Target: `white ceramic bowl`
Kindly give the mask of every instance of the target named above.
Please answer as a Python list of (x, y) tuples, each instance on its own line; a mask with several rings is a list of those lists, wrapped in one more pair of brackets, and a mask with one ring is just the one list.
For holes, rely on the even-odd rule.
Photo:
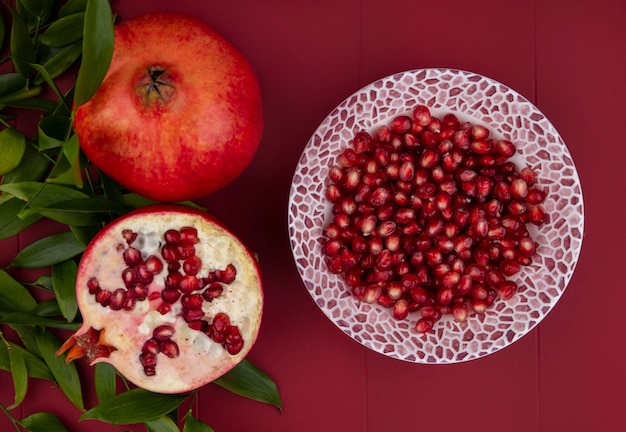
[[(291, 246), (297, 268), (306, 287), (315, 303), (335, 325), (354, 340), (379, 353), (408, 362), (445, 364), (466, 361), (489, 355), (517, 341), (540, 323), (563, 295), (575, 269), (582, 245), (584, 222), (583, 196), (579, 178), (571, 156), (561, 137), (549, 120), (531, 103), (517, 92), (490, 78), (466, 71), (449, 69), (419, 69), (394, 74), (367, 85), (346, 99), (327, 116), (310, 139), (301, 156), (291, 185), (288, 220)], [(458, 324), (448, 316), (436, 323), (433, 331), (426, 334), (415, 333), (414, 326), (421, 314), (412, 312), (406, 320), (400, 321), (393, 318), (390, 310), (355, 300), (340, 276), (328, 272), (323, 257), (321, 239), (331, 213), (325, 194), (328, 170), (336, 163), (336, 157), (349, 145), (355, 133), (361, 130), (372, 132), (396, 115), (410, 113), (417, 104), (427, 105), (433, 114), (440, 117), (449, 112), (456, 114), (459, 119), (488, 127), (492, 136), (509, 139), (517, 146), (518, 152), (512, 160), (520, 167), (531, 166), (537, 175), (539, 186), (548, 193), (543, 206), (549, 216), (549, 222), (531, 231), (539, 246), (533, 262), (514, 277), (521, 288), (514, 297), (506, 301), (498, 300), (482, 315), (471, 313), (467, 321)]]

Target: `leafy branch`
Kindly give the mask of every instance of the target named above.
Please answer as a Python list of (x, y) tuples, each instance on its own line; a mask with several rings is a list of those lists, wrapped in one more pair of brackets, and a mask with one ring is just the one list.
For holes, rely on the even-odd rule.
[[(151, 204), (150, 200), (126, 191), (118, 184), (96, 169), (81, 152), (77, 138), (72, 129), (74, 110), (93, 96), (107, 71), (112, 54), (114, 16), (107, 0), (69, 0), (60, 6), (56, 0), (17, 0), (15, 9), (0, 10), (0, 48), (8, 54), (0, 60), (14, 71), (0, 75), (0, 240), (11, 239), (40, 221), (53, 221), (68, 228), (62, 232), (41, 238), (21, 250), (5, 268), (0, 270), (0, 369), (11, 373), (16, 400), (10, 407), (0, 406), (17, 430), (65, 432), (66, 428), (53, 413), (41, 412), (18, 420), (10, 413), (27, 398), (29, 379), (41, 379), (53, 382), (82, 413), (81, 419), (92, 419), (114, 424), (143, 423), (148, 431), (179, 431), (174, 419), (183, 402), (194, 399), (196, 392), (180, 395), (164, 395), (131, 388), (125, 381), (122, 389), (118, 388), (120, 377), (112, 366), (98, 363), (93, 370), (98, 406), (84, 407), (79, 373), (73, 363), (67, 364), (54, 354), (62, 343), (52, 330), (77, 330), (81, 322), (75, 296), (75, 284), (78, 260), (91, 238), (111, 220), (135, 208)], [(281, 408), (281, 400), (275, 384), (265, 373), (246, 360), (214, 383), (242, 396)], [(36, 130), (27, 132), (16, 127), (18, 115), (26, 111), (38, 113), (39, 119)], [(185, 432), (211, 431), (211, 427), (195, 418), (190, 409), (183, 417)], [(44, 274), (33, 282), (18, 281), (12, 274), (17, 269), (40, 269)], [(2, 328), (10, 328), (17, 336), (17, 341), (9, 340), (2, 332)], [(10, 41), (4, 41), (5, 26), (10, 16)], [(62, 90), (69, 82), (70, 90)]]

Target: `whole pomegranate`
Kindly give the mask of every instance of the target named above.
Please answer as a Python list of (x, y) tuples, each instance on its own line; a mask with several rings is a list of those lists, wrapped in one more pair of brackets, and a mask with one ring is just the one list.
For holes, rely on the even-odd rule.
[(261, 322), (263, 299), (261, 275), (254, 256), (228, 229), (204, 212), (184, 206), (172, 205), (156, 205), (134, 211), (110, 223), (89, 244), (79, 265), (76, 283), (77, 302), (83, 317), (83, 325), (59, 350), (57, 355), (67, 351), (66, 362), (86, 355), (91, 363), (108, 362), (130, 381), (147, 390), (163, 393), (180, 393), (197, 388), (223, 375), (243, 359), (255, 342)]
[(75, 111), (74, 128), (83, 151), (101, 170), (130, 190), (157, 201), (170, 202), (199, 198), (220, 189), (238, 177), (250, 164), (259, 146), (263, 131), (263, 114), (260, 87), (254, 71), (242, 54), (212, 28), (195, 18), (175, 13), (150, 13), (121, 22), (115, 29), (114, 53), (107, 75), (93, 98)]

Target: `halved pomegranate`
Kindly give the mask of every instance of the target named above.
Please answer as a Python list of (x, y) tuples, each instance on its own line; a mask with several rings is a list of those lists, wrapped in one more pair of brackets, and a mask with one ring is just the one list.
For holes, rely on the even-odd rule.
[(110, 223), (90, 243), (80, 262), (76, 283), (76, 294), (84, 325), (59, 349), (58, 355), (67, 351), (66, 362), (86, 355), (91, 363), (108, 362), (132, 383), (147, 390), (163, 393), (181, 393), (197, 388), (223, 375), (244, 358), (256, 340), (262, 318), (263, 296), (261, 274), (255, 258), (243, 243), (223, 225), (204, 212), (189, 207), (173, 205), (158, 205), (136, 210)]

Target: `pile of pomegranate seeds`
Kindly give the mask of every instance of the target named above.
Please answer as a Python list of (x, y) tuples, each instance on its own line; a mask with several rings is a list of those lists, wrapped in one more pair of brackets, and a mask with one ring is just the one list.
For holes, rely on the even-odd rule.
[(399, 115), (372, 135), (366, 132), (356, 132), (351, 146), (338, 155), (337, 165), (330, 168), (326, 196), (333, 206), (333, 218), (324, 230), (323, 251), (327, 267), (332, 273), (341, 274), (356, 299), (392, 309), (393, 317), (402, 321), (415, 311), (421, 315), (415, 326), (416, 332), (429, 332), (441, 317), (449, 313), (458, 322), (466, 321), (471, 312), (481, 314), (498, 299), (510, 299), (519, 289), (512, 277), (532, 261), (536, 245), (527, 228), (527, 224), (543, 225), (547, 218), (542, 205), (546, 193), (537, 187), (534, 172), (528, 167), (519, 170), (510, 159), (516, 152), (515, 145), (510, 141), (491, 138), (488, 128), (461, 121), (452, 112), (439, 118), (432, 115), (428, 107), (420, 105), (409, 115)]

